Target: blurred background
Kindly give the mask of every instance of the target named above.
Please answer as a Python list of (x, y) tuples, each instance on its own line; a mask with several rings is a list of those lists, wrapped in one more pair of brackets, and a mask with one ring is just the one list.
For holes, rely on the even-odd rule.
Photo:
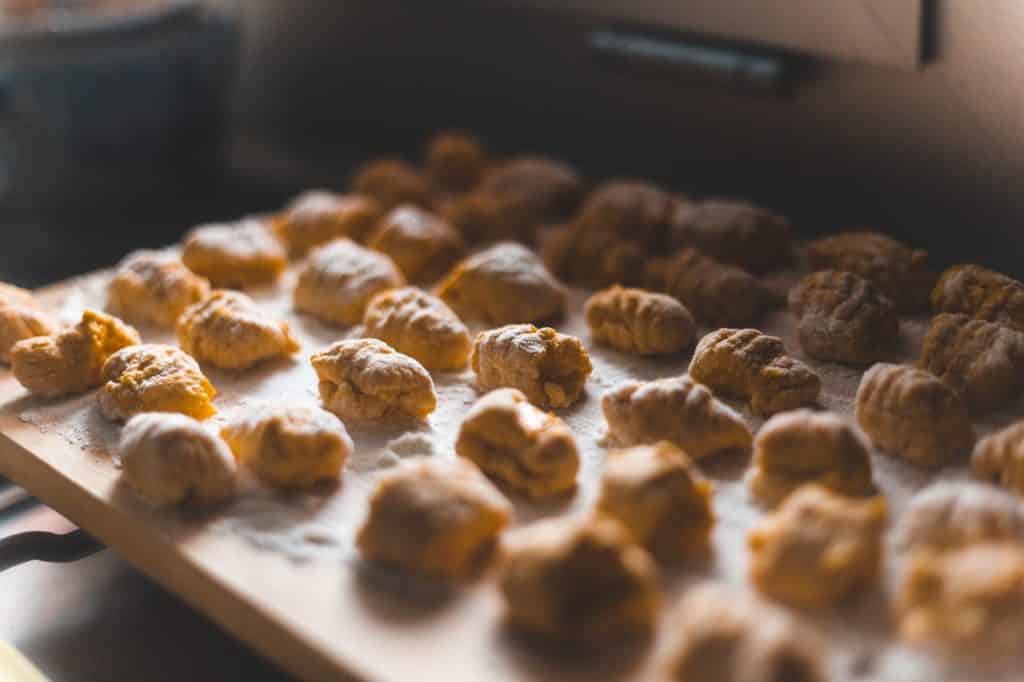
[[(194, 224), (275, 209), (303, 188), (343, 189), (355, 164), (372, 156), (399, 155), (418, 162), (425, 138), (440, 128), (465, 127), (479, 134), (499, 153), (539, 152), (565, 158), (594, 180), (612, 176), (644, 176), (695, 196), (738, 195), (786, 214), (806, 236), (855, 227), (878, 228), (931, 251), (936, 265), (972, 259), (1020, 277), (1024, 194), (1015, 187), (1024, 165), (1024, 51), (1020, 50), (1024, 3), (1014, 0), (858, 0), (834, 4), (811, 0), (446, 0), (416, 3), (384, 0), (0, 0), (0, 279), (31, 287), (110, 265), (131, 249), (172, 242)], [(7, 602), (0, 611), (0, 638), (12, 639), (56, 679), (141, 679), (284, 678), (120, 562), (107, 554), (67, 567), (23, 566), (4, 576)], [(41, 509), (29, 525), (62, 524), (50, 511)], [(119, 645), (128, 636), (143, 649), (130, 655)]]

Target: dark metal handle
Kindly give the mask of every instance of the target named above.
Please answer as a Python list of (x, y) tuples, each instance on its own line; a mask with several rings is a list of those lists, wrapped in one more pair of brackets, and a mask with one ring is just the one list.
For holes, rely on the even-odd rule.
[(42, 561), (54, 563), (63, 563), (72, 562), (92, 555), (103, 549), (104, 545), (80, 529), (64, 534), (45, 532), (23, 532), (0, 540), (0, 571), (31, 561)]

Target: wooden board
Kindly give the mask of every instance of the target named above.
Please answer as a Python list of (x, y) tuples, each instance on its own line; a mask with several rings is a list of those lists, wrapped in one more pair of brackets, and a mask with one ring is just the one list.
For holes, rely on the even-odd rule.
[[(504, 627), (493, 572), (460, 590), (445, 592), (398, 575), (362, 566), (351, 545), (351, 536), (363, 517), (365, 497), (377, 473), (412, 453), (448, 458), (461, 415), (476, 397), (470, 372), (435, 375), (440, 409), (412, 436), (399, 427), (350, 429), (357, 447), (339, 487), (291, 496), (276, 496), (248, 481), (237, 504), (213, 516), (149, 512), (118, 486), (118, 470), (110, 455), (118, 428), (101, 419), (92, 394), (53, 403), (29, 397), (4, 368), (0, 371), (0, 471), (104, 541), (145, 573), (303, 680), (339, 680), (351, 676), (379, 680), (648, 679), (662, 640), (582, 654), (560, 652), (523, 641)], [(831, 613), (804, 616), (829, 640), (834, 680), (853, 680), (867, 665), (876, 680), (957, 679), (962, 672), (896, 643), (882, 594), (869, 594)], [(647, 379), (684, 372), (688, 357), (654, 361), (621, 355), (589, 344), (595, 368), (582, 403), (562, 412), (578, 437), (582, 459), (579, 491), (562, 504), (534, 505), (516, 500), (517, 525), (544, 517), (585, 512), (592, 503), (604, 456), (599, 399), (602, 392), (627, 376)], [(304, 345), (298, 358), (239, 374), (208, 371), (220, 393), (213, 425), (253, 402), (278, 398), (316, 403), (316, 390), (307, 355), (350, 332), (332, 329), (291, 313), (288, 294), (294, 274), (290, 272), (277, 287), (253, 293), (270, 312), (288, 319)], [(670, 567), (662, 576), (668, 605), (690, 584), (705, 577), (745, 585), (745, 534), (763, 513), (749, 499), (742, 481), (745, 458), (701, 463), (716, 485), (715, 557), (710, 565)], [(922, 472), (875, 452), (873, 459), (879, 481), (896, 518), (912, 493), (935, 478), (964, 479), (962, 466), (937, 474)], [(106, 274), (99, 273), (43, 290), (41, 299), (66, 319), (74, 319), (84, 305), (101, 305)], [(815, 363), (824, 378), (823, 406), (848, 414), (859, 372)], [(925, 322), (918, 320), (903, 323), (902, 344), (895, 359), (914, 356)], [(791, 349), (797, 349), (788, 317), (781, 311), (763, 321), (764, 328), (783, 335)], [(573, 292), (574, 313), (564, 328), (587, 338), (579, 315), (584, 292)], [(1019, 405), (979, 425), (984, 432), (1024, 412)], [(146, 341), (169, 341), (167, 334), (141, 329)], [(782, 289), (794, 277), (790, 273), (775, 282)], [(1012, 670), (1007, 677), (986, 673), (987, 679), (1014, 679)]]

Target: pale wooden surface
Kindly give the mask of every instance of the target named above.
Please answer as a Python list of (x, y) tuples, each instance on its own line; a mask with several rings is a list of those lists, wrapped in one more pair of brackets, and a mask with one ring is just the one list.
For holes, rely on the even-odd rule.
[[(504, 626), (493, 572), (449, 595), (361, 565), (350, 544), (374, 476), (387, 463), (377, 457), (384, 441), (404, 431), (351, 430), (357, 448), (339, 488), (284, 498), (245, 492), (238, 505), (215, 517), (150, 513), (117, 486), (118, 471), (107, 452), (118, 430), (99, 417), (92, 395), (51, 404), (29, 397), (5, 369), (0, 370), (0, 471), (107, 543), (137, 567), (289, 671), (307, 680), (346, 680), (348, 675), (378, 680), (549, 680), (650, 679), (661, 640), (588, 652), (568, 652), (522, 640)], [(896, 643), (883, 593), (872, 592), (828, 613), (802, 615), (829, 641), (833, 680), (873, 679), (905, 682), (964, 679), (964, 674), (938, 658), (913, 652)], [(588, 341), (595, 367), (582, 402), (562, 413), (576, 434), (583, 458), (578, 494), (562, 504), (532, 506), (517, 500), (517, 524), (555, 515), (585, 512), (592, 503), (604, 456), (599, 394), (628, 375), (644, 379), (684, 372), (688, 357), (642, 361), (596, 347)], [(745, 457), (701, 463), (716, 485), (714, 558), (708, 565), (673, 567), (662, 574), (667, 606), (694, 580), (712, 578), (744, 586), (746, 565), (745, 534), (763, 513), (748, 497), (742, 482)], [(208, 371), (221, 393), (216, 400), (221, 420), (255, 396), (315, 402), (315, 383), (306, 357), (342, 334), (292, 314), (288, 302), (291, 273), (276, 288), (253, 294), (266, 309), (289, 320), (305, 346), (298, 359), (238, 375)], [(436, 376), (440, 408), (419, 431), (435, 439), (438, 457), (449, 457), (460, 417), (475, 398), (470, 372)], [(873, 457), (880, 485), (897, 517), (911, 494), (931, 480), (964, 478), (963, 466), (937, 473), (922, 472), (876, 452)], [(48, 289), (43, 300), (70, 318), (76, 307), (102, 299), (103, 273)], [(822, 406), (848, 414), (860, 372), (815, 364), (823, 378)], [(910, 359), (916, 352), (923, 321), (904, 322), (901, 345), (893, 359)], [(782, 335), (796, 355), (789, 316), (779, 311), (762, 321), (763, 328)], [(297, 529), (309, 536), (304, 557), (275, 542)], [(587, 339), (579, 314), (583, 292), (573, 293), (574, 314), (562, 327)], [(1005, 423), (1021, 412), (1020, 406), (988, 420), (981, 431)], [(1013, 673), (986, 675), (991, 680), (1016, 679)], [(167, 340), (166, 335), (144, 333), (145, 340)], [(281, 523), (254, 531), (276, 515)], [(310, 533), (310, 519), (323, 529)]]

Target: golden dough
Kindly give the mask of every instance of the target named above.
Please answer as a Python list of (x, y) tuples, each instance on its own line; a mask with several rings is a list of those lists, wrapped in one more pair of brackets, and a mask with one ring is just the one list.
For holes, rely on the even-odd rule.
[(558, 408), (571, 406), (580, 396), (592, 368), (588, 353), (580, 340), (576, 337), (560, 333), (551, 328), (537, 328), (529, 324), (505, 326), (479, 333), (475, 339), (470, 362), (476, 377), (476, 386), (483, 391), (504, 387), (518, 388), (534, 404), (541, 407)]
[(495, 165), (488, 170), (474, 191), (453, 201), (447, 212), (447, 217), (468, 242), (487, 242), (511, 240), (532, 244), (539, 226), (565, 218), (575, 209), (583, 194), (583, 181), (573, 168), (557, 161), (538, 157), (519, 157)]
[(325, 191), (307, 191), (297, 197), (283, 210), (273, 218), (272, 225), (274, 232), (287, 248), (289, 256), (294, 259), (303, 257), (313, 248), (337, 238), (346, 237), (357, 242), (361, 241), (369, 234), (383, 214), (383, 210), (375, 200), (367, 196), (355, 194), (337, 194)]
[(427, 146), (425, 158), (426, 171), (433, 190), (445, 192), (458, 193), (470, 190), (480, 182), (488, 166), (487, 152), (479, 139), (469, 132), (458, 130), (442, 131), (432, 137)]
[(645, 288), (671, 295), (683, 303), (698, 320), (710, 326), (744, 324), (752, 321), (773, 303), (772, 296), (747, 272), (737, 267), (720, 263), (695, 249), (686, 248), (669, 258), (651, 258), (644, 267)]
[(867, 496), (875, 494), (877, 490), (873, 480), (869, 440), (855, 424), (836, 414), (801, 409), (776, 415), (763, 425), (754, 439), (753, 467), (747, 477), (748, 485), (756, 498), (766, 505), (775, 506), (798, 487), (808, 483), (816, 483), (836, 493), (851, 496)]
[(21, 340), (53, 334), (56, 326), (49, 316), (41, 310), (31, 293), (18, 287), (0, 282), (0, 363), (10, 363), (10, 353), (13, 346)]
[(429, 188), (425, 177), (419, 170), (403, 160), (391, 158), (384, 158), (368, 162), (358, 169), (352, 179), (352, 190), (359, 194), (365, 195), (375, 200), (385, 211), (405, 203), (426, 206), (430, 203)]
[(1024, 283), (995, 271), (976, 265), (957, 265), (945, 270), (931, 294), (933, 312), (963, 313), (973, 318), (992, 321), (1024, 331)]
[(285, 489), (307, 488), (323, 481), (333, 481), (340, 478), (342, 468), (353, 449), (353, 444), (344, 425), (336, 416), (316, 407), (301, 405), (264, 405), (254, 408), (248, 408), (246, 412), (234, 418), (220, 430), (220, 434), (238, 460), (264, 482), (274, 487)]
[(672, 297), (637, 289), (626, 289), (614, 284), (611, 288), (594, 293), (586, 303), (584, 313), (587, 324), (594, 339), (622, 351), (646, 355), (678, 353), (693, 342), (697, 324), (685, 306)]
[(602, 409), (609, 428), (609, 435), (618, 443), (624, 446), (655, 443), (662, 440), (672, 441), (696, 460), (724, 451), (750, 448), (753, 438), (748, 426), (734, 410), (714, 398), (708, 388), (685, 376), (660, 379), (644, 383), (637, 381), (627, 381), (605, 394), (602, 399)]
[(766, 335), (755, 329), (732, 329), (722, 328), (703, 337), (698, 344), (689, 367), (690, 376), (695, 380), (727, 395), (750, 400), (753, 413), (766, 416), (816, 403), (821, 387), (820, 377), (805, 364), (787, 355), (781, 339)]
[(561, 494), (574, 489), (579, 468), (579, 455), (571, 430), (562, 420), (533, 406), (522, 392), (512, 387), (492, 391), (478, 400), (468, 412), (461, 425), (455, 445), (456, 453), (474, 462), (486, 475), (510, 489), (530, 497), (538, 498)]
[(464, 460), (446, 461), (427, 460), (400, 466), (398, 470), (381, 478), (370, 497), (368, 515), (356, 538), (356, 544), (365, 559), (396, 566), (406, 571), (431, 577), (453, 580), (469, 578), (488, 560), (512, 514), (512, 507), (496, 488), (471, 464)]
[(724, 199), (711, 199), (682, 207), (672, 221), (670, 244), (672, 248), (694, 247), (723, 263), (734, 264), (755, 273), (768, 272), (788, 265), (792, 259), (792, 226), (787, 219), (768, 210), (743, 201)]
[(184, 264), (193, 272), (208, 279), (211, 285), (218, 288), (243, 288), (274, 282), (287, 266), (287, 255), (285, 250), (262, 220), (250, 218), (231, 224), (204, 225), (191, 230), (184, 239), (181, 257)]
[(605, 182), (591, 192), (570, 224), (558, 236), (543, 243), (542, 254), (549, 268), (569, 280), (591, 288), (601, 288), (616, 284), (629, 285), (640, 283), (644, 261), (648, 253), (662, 252), (666, 247), (671, 223), (687, 202), (681, 197), (670, 193), (649, 182), (624, 179)]
[(855, 365), (864, 365), (878, 361), (895, 342), (899, 331), (899, 317), (891, 300), (871, 281), (852, 273), (835, 270), (824, 270), (806, 276), (788, 293), (789, 311), (797, 318), (797, 331), (801, 347), (809, 357)]
[(439, 298), (413, 287), (404, 287), (383, 292), (373, 297), (368, 304), (363, 320), (366, 336), (381, 339), (398, 351), (414, 358), (430, 369), (443, 370), (456, 370), (466, 366), (471, 351), (472, 341), (468, 330), (455, 313)]
[(465, 248), (462, 238), (447, 221), (424, 209), (411, 205), (401, 205), (386, 213), (367, 238), (367, 247), (390, 256), (407, 280), (415, 282), (433, 282), (446, 273), (463, 255)]
[(942, 313), (934, 317), (924, 338), (918, 367), (934, 374), (958, 392), (972, 412), (981, 413), (1001, 408), (1024, 390), (1024, 332), (1000, 324), (972, 318), (962, 314)]
[(895, 605), (901, 636), (914, 643), (935, 645), (944, 652), (990, 662), (994, 658), (1017, 656), (1024, 646), (1024, 547), (1015, 543), (981, 543), (944, 553), (923, 552), (912, 558)]
[(122, 348), (140, 343), (140, 338), (136, 330), (113, 317), (87, 308), (78, 324), (50, 336), (39, 336), (20, 341), (12, 347), (10, 355), (13, 374), (18, 381), (33, 394), (49, 397), (56, 397), (80, 393), (97, 386), (102, 382), (101, 368), (111, 355)]
[(993, 486), (976, 483), (947, 483), (931, 485), (915, 495), (900, 518), (894, 533), (896, 548), (912, 552), (922, 549), (941, 551), (958, 548), (981, 542), (1024, 542), (1024, 503), (1013, 495)]
[(405, 285), (405, 280), (389, 256), (365, 248), (346, 238), (342, 238), (328, 243), (314, 250), (299, 274), (293, 297), (295, 308), (328, 323), (343, 325), (356, 325), (362, 320), (367, 305), (372, 297), (380, 292)]
[(1024, 495), (1024, 421), (1018, 421), (981, 439), (974, 448), (971, 463), (973, 473), (977, 478), (993, 482), (1020, 495)]
[(130, 320), (172, 328), (186, 308), (200, 301), (209, 294), (210, 286), (206, 279), (195, 274), (184, 265), (178, 257), (170, 253), (147, 250), (141, 250), (128, 255), (119, 265), (108, 286), (107, 297), (107, 306), (113, 313)]
[(544, 522), (530, 528), (517, 546), (510, 551), (500, 581), (500, 588), (505, 600), (507, 621), (519, 628), (539, 636), (579, 642), (617, 641), (623, 637), (646, 634), (654, 628), (660, 597), (655, 564), (645, 550), (632, 542), (628, 531), (617, 522), (607, 517), (580, 522), (574, 519)]
[(518, 244), (504, 241), (468, 258), (457, 265), (438, 286), (438, 295), (464, 319), (481, 320), (492, 325), (523, 323), (537, 323), (562, 317), (567, 307), (568, 293), (564, 286), (552, 276), (533, 252)]
[(158, 508), (186, 505), (210, 506), (225, 502), (236, 495), (236, 465), (231, 451), (221, 439), (204, 428), (201, 423), (185, 415), (170, 413), (145, 413), (132, 417), (122, 431), (119, 448), (119, 455), (122, 469), (121, 480), (149, 505)]
[(710, 553), (710, 534), (714, 524), (714, 515), (711, 504), (713, 485), (704, 478), (683, 450), (665, 440), (656, 444), (611, 451), (606, 460), (596, 510), (619, 521), (630, 532), (637, 543), (643, 545), (656, 557), (670, 559), (695, 556), (702, 557)]
[(336, 342), (326, 350), (313, 354), (310, 359), (319, 380), (319, 391), (324, 407), (344, 419), (364, 420), (392, 416), (405, 415), (421, 419), (435, 410), (437, 400), (431, 376), (423, 366), (414, 359), (395, 350), (381, 340), (364, 338)]
[(926, 251), (913, 249), (898, 241), (880, 233), (867, 231), (859, 231), (840, 234), (816, 240), (808, 244), (805, 251), (810, 267), (815, 270), (833, 269), (852, 272), (874, 282), (881, 290), (901, 311), (915, 311), (926, 307), (936, 278), (934, 273), (927, 267), (928, 255)]
[(101, 412), (108, 419), (122, 421), (142, 412), (176, 412), (198, 419), (205, 419), (216, 412), (211, 402), (217, 391), (202, 372), (196, 360), (177, 347), (154, 344), (141, 344), (127, 347), (111, 355), (102, 368), (103, 385), (97, 395)]
[(906, 366), (878, 363), (866, 372), (862, 378), (855, 398), (855, 416), (862, 429), (867, 433), (874, 445), (891, 454), (900, 456), (919, 466), (930, 467), (942, 466), (969, 452), (976, 440), (964, 403), (953, 389), (930, 373)]
[(262, 310), (245, 294), (233, 291), (214, 291), (208, 298), (186, 310), (179, 320), (177, 327), (177, 337), (182, 348), (198, 360), (223, 369), (246, 369), (269, 359), (289, 356), (300, 349), (299, 342), (292, 336), (287, 322), (274, 320)]
[(670, 634), (662, 664), (664, 679), (676, 682), (827, 682), (826, 657), (823, 645), (812, 631), (805, 628), (785, 611), (767, 604), (745, 592), (714, 583), (704, 583), (688, 590), (670, 617), (667, 630)]
[(787, 498), (776, 512), (762, 520), (748, 535), (751, 582), (765, 595), (794, 606), (809, 608), (831, 605), (859, 590), (876, 586), (879, 577), (882, 554), (882, 538), (886, 517), (886, 503), (881, 497), (864, 500), (843, 497), (814, 484), (802, 487)]

